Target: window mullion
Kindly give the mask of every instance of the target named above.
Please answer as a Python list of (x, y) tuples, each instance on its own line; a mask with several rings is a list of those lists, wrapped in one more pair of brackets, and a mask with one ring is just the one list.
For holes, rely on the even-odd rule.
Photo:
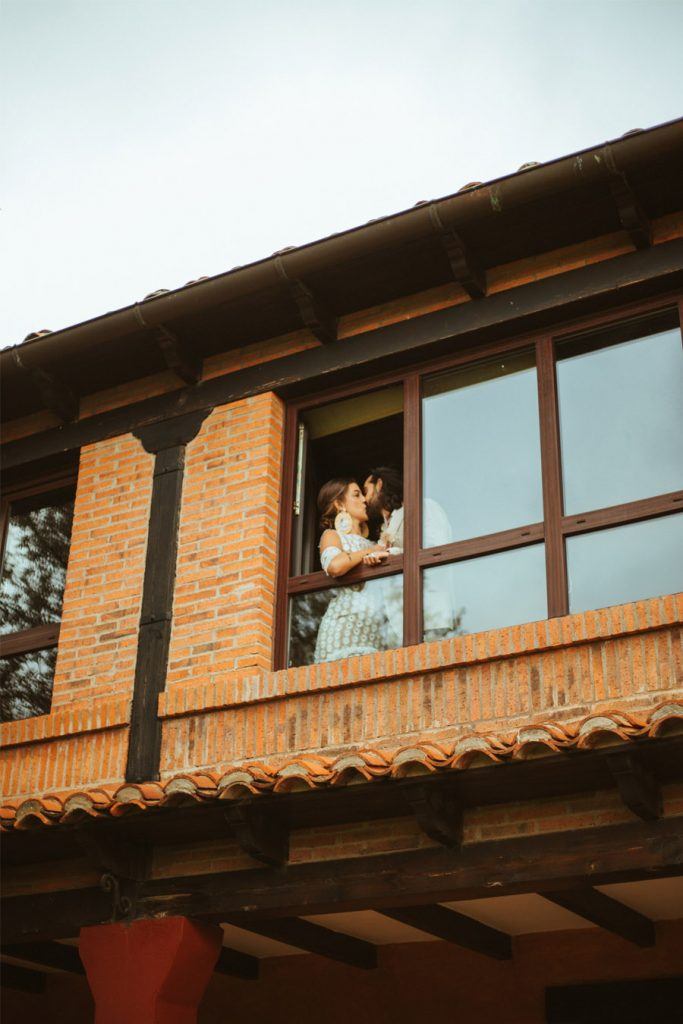
[(544, 337), (536, 342), (536, 349), (543, 490), (548, 616), (555, 617), (568, 613), (568, 589), (565, 547), (562, 529), (563, 500), (558, 405), (553, 341), (551, 337)]
[(421, 572), (418, 562), (422, 531), (421, 468), (421, 427), (420, 376), (416, 373), (407, 377), (404, 382), (404, 504), (406, 511), (404, 530), (404, 575), (403, 579), (404, 595), (404, 646), (416, 645), (422, 641), (422, 599)]

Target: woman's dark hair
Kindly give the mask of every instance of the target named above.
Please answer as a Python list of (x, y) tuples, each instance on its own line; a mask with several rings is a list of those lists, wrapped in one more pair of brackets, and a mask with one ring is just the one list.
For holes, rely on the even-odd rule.
[(387, 512), (391, 512), (403, 506), (403, 485), (402, 476), (396, 468), (384, 466), (369, 470), (368, 477), (374, 485), (381, 478), (382, 486), (379, 497)]
[(341, 501), (350, 485), (357, 482), (354, 478), (334, 478), (325, 483), (320, 490), (317, 499), (317, 505), (320, 516), (320, 525), (322, 529), (333, 528), (335, 519), (338, 512), (336, 503)]

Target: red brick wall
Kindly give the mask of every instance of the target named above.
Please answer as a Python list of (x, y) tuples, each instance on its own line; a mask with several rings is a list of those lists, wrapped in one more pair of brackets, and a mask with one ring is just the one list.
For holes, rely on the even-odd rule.
[(154, 460), (130, 434), (84, 447), (81, 454), (73, 526), (53, 694), (53, 711), (72, 703), (131, 693), (133, 686)]
[(270, 669), (271, 662), (276, 570), (282, 433), (282, 402), (270, 392), (216, 409), (205, 421), (199, 434), (187, 448), (167, 686), (213, 681), (241, 669)]

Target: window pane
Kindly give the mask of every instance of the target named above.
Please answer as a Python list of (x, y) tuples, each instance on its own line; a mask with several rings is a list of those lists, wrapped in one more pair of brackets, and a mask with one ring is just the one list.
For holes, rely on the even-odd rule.
[(524, 353), (431, 377), (424, 382), (423, 419), (423, 547), (429, 547), (513, 528), (542, 520), (543, 516), (536, 372), (532, 353)]
[(290, 602), (289, 666), (297, 666), (335, 660), (400, 647), (403, 636), (403, 577), (397, 575), (293, 597)]
[(52, 688), (57, 649), (53, 648), (29, 653), (0, 658), (0, 721), (10, 721), (48, 713), (51, 705)]
[(643, 336), (644, 326), (635, 329), (640, 336), (607, 346), (576, 339), (558, 346), (557, 374), (562, 448), (565, 512), (571, 514), (628, 502), (675, 490), (683, 486), (683, 350), (679, 327)]
[(68, 489), (11, 503), (5, 544), (2, 574), (0, 581), (0, 633), (13, 632), (45, 623), (60, 621), (73, 513), (73, 489)]
[(570, 605), (571, 612), (603, 607), (676, 592), (683, 590), (683, 512), (649, 521), (635, 523), (567, 538), (567, 547)]
[(426, 569), (423, 575), (424, 639), (431, 640), (539, 620), (547, 617), (547, 609), (544, 544), (539, 544)]

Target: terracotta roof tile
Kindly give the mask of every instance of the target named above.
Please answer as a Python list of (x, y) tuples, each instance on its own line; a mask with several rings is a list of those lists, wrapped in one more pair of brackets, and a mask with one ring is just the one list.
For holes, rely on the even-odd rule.
[(5, 801), (0, 807), (0, 828), (4, 830), (49, 827), (86, 818), (140, 813), (162, 806), (219, 799), (235, 799), (302, 788), (322, 788), (408, 775), (469, 769), (475, 765), (557, 755), (577, 749), (589, 749), (615, 743), (631, 743), (641, 739), (683, 732), (683, 701), (668, 701), (641, 715), (627, 713), (617, 708), (607, 709), (565, 726), (552, 722), (531, 723), (510, 734), (473, 733), (454, 740), (451, 745), (425, 740), (397, 748), (348, 751), (332, 757), (320, 755), (296, 756), (274, 764), (251, 762), (236, 765), (222, 771), (204, 770), (180, 773), (161, 783), (125, 784)]

